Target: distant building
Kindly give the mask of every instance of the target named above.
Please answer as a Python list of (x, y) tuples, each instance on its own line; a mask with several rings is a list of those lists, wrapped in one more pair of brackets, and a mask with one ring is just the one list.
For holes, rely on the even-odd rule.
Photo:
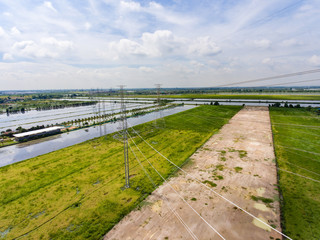
[(60, 133), (62, 128), (64, 127), (57, 126), (53, 126), (55, 127), (52, 127), (36, 130), (22, 133), (14, 134), (15, 140), (19, 142), (26, 141), (33, 139), (39, 138), (43, 137)]

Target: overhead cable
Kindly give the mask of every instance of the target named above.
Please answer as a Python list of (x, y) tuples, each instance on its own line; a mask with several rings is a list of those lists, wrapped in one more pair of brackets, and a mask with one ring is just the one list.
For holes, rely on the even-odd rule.
[(193, 178), (195, 180), (200, 184), (215, 194), (234, 206), (238, 208), (244, 212), (249, 215), (253, 218), (260, 222), (264, 225), (274, 230), (275, 231), (288, 239), (292, 240), (291, 238), (278, 230), (271, 226), (252, 214), (241, 207), (235, 203), (226, 198), (203, 183), (197, 178), (187, 172), (178, 166), (166, 157), (151, 145), (143, 138), (142, 137), (131, 125), (131, 128), (144, 142), (161, 156), (164, 158), (173, 165), (189, 176)]
[(167, 183), (170, 188), (179, 196), (181, 200), (187, 204), (204, 222), (216, 233), (217, 233), (219, 237), (225, 240), (225, 239), (215, 228), (200, 215), (185, 199), (179, 194), (169, 182), (165, 179), (151, 163), (145, 156), (135, 143), (133, 139), (132, 138), (128, 132), (130, 138), (134, 143), (137, 148), (144, 157), (148, 162), (149, 164), (163, 180), (166, 184)]
[(263, 81), (276, 79), (283, 78), (298, 76), (309, 74), (318, 73), (320, 72), (320, 69), (315, 69), (306, 71), (291, 73), (287, 74), (279, 75), (268, 77), (255, 79), (243, 81), (235, 82), (232, 83), (215, 86), (216, 87), (222, 87), (233, 86), (239, 84), (250, 83)]
[[(198, 240), (197, 236), (193, 233), (191, 229), (184, 221), (178, 213), (170, 206), (169, 201), (165, 196), (160, 196), (164, 201), (167, 205), (171, 211), (177, 218), (180, 222), (185, 228), (190, 235), (194, 240)], [(135, 158), (138, 162), (140, 166), (144, 172), (147, 176), (149, 180), (155, 188), (157, 187), (150, 175), (149, 175), (147, 171), (144, 167), (139, 159), (133, 150), (129, 142), (128, 143), (129, 147)], [(134, 142), (131, 138), (130, 136), (130, 140), (131, 140)], [(138, 148), (137, 145), (136, 147)]]

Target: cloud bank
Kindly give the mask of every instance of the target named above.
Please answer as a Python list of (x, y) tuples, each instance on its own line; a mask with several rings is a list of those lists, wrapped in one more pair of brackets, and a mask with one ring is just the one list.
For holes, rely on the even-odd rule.
[(3, 0), (0, 12), (0, 84), (2, 89), (79, 88), (108, 88), (123, 84), (129, 87), (153, 87), (155, 83), (162, 83), (164, 87), (208, 87), (261, 77), (305, 70), (320, 67), (320, 50), (318, 46), (320, 31), (318, 27), (320, 2), (316, 0), (293, 2), (289, 0), (280, 1), (274, 0), (259, 2), (252, 0), (228, 1), (208, 1), (204, 0), (176, 1), (101, 0), (77, 1), (33, 1)]

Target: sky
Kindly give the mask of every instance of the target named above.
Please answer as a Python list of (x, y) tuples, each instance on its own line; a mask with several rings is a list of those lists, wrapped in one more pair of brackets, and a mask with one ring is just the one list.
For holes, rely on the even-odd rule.
[[(0, 90), (66, 89), (115, 88), (122, 84), (129, 88), (152, 88), (157, 84), (162, 84), (162, 88), (177, 87), (214, 87), (254, 79), (320, 68), (320, 0), (314, 0), (157, 0), (153, 1), (141, 0), (59, 0), (55, 1), (25, 0), (0, 0)], [(306, 82), (289, 85), (320, 85), (320, 73), (291, 78), (275, 79), (238, 86), (264, 86), (306, 80)]]

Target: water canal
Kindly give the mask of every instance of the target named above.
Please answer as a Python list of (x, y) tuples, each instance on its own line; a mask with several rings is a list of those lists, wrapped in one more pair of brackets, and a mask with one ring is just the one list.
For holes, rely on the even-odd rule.
[[(98, 137), (111, 133), (119, 131), (120, 122), (115, 123), (107, 123), (102, 125), (96, 126), (91, 127), (57, 135), (35, 140), (6, 147), (0, 148), (0, 167), (8, 165), (31, 158), (54, 151), (76, 144)], [(128, 120), (128, 124), (133, 126), (137, 125), (154, 120), (160, 117), (160, 112), (162, 116), (167, 116), (183, 111), (196, 107), (191, 105), (186, 105), (170, 109), (160, 110), (162, 111), (153, 112), (141, 116), (129, 118)]]
[[(11, 114), (7, 116), (6, 114), (0, 114), (0, 131), (5, 131), (8, 129), (16, 130), (15, 129), (20, 126), (24, 128), (30, 128), (34, 126), (41, 125), (48, 125), (60, 123), (73, 120), (80, 118), (86, 118), (98, 115), (106, 114), (111, 113), (120, 113), (120, 103), (108, 102), (103, 101), (95, 105), (60, 109), (45, 110), (41, 111), (34, 110), (28, 111), (23, 114), (21, 113)], [(149, 107), (155, 105), (150, 102), (148, 104), (140, 103), (126, 103), (127, 110), (138, 108), (142, 108)]]

